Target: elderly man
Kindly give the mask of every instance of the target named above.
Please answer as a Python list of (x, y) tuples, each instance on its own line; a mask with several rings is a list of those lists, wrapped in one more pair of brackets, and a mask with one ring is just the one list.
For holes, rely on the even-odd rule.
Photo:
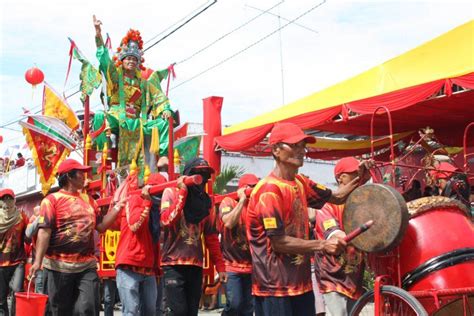
[(39, 225), (36, 246), (37, 250), (35, 260), (30, 270), (29, 276), (33, 277), (40, 267), (44, 267), (43, 273), (47, 279), (47, 292), (49, 296), (48, 312), (54, 316), (79, 315), (99, 315), (99, 279), (97, 273), (97, 265), (93, 229), (103, 233), (114, 221), (125, 203), (125, 199), (120, 201), (102, 218), (96, 203), (90, 196), (83, 192), (85, 181), (85, 173), (92, 168), (83, 165), (72, 159), (65, 159), (58, 168), (58, 182), (60, 190), (45, 197), (41, 203)]
[[(363, 292), (362, 284), (364, 269), (364, 254), (352, 246), (348, 246), (340, 256), (336, 256), (319, 252), (315, 253), (316, 277), (320, 290), (323, 294), (326, 305), (326, 313), (330, 316), (341, 316), (348, 315), (356, 301), (360, 297)], [(344, 209), (344, 205), (337, 205), (330, 203), (326, 203), (322, 209), (316, 211), (316, 219), (315, 236), (321, 240), (329, 240), (333, 238), (344, 238), (346, 235), (343, 229), (342, 220)], [(360, 162), (353, 157), (347, 157), (341, 159), (336, 165), (334, 169), (334, 175), (339, 186), (346, 185), (358, 176)]]
[(324, 251), (330, 254), (339, 254), (347, 244), (340, 237), (327, 240), (309, 240), (309, 230), (308, 207), (320, 208), (328, 201), (339, 204), (344, 202), (350, 192), (358, 186), (361, 178), (357, 177), (334, 192), (298, 174), (298, 170), (303, 164), (306, 153), (306, 144), (316, 142), (315, 137), (307, 136), (297, 125), (290, 123), (276, 123), (272, 130), (269, 143), (272, 147), (272, 154), (275, 160), (275, 166), (270, 175), (260, 181), (254, 189), (250, 198), (247, 216), (247, 234), (252, 255), (253, 281), (253, 293), (255, 297), (255, 315), (276, 316), (280, 315), (291, 316), (315, 316), (315, 310), (311, 279), (310, 257), (316, 251)]
[(26, 215), (16, 207), (15, 195), (12, 189), (0, 189), (0, 315), (9, 315), (8, 310), (7, 297), (11, 289), (12, 298), (11, 315), (15, 315), (15, 293), (22, 290), (24, 276), (24, 265), (27, 258), (24, 246), (24, 241), (25, 231), (28, 223), (28, 219)]

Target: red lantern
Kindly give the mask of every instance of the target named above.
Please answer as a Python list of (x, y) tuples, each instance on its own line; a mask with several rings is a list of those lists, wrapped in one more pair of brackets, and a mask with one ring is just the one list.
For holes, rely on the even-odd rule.
[(36, 66), (27, 70), (25, 74), (25, 78), (27, 82), (34, 86), (41, 83), (44, 79), (44, 75), (42, 71), (38, 68)]
[(151, 76), (154, 71), (155, 70), (149, 69), (151, 68), (146, 68), (146, 69), (141, 71), (141, 77), (146, 80)]

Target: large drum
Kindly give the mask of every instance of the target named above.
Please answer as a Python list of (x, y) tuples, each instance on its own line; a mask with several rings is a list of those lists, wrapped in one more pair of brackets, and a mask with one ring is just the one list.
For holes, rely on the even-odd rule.
[(418, 199), (407, 203), (408, 208), (411, 215), (405, 235), (400, 245), (400, 273), (402, 277), (402, 287), (411, 291), (434, 289), (450, 289), (468, 287), (474, 287), (474, 227), (469, 217), (467, 208), (461, 203), (450, 198), (434, 196)]

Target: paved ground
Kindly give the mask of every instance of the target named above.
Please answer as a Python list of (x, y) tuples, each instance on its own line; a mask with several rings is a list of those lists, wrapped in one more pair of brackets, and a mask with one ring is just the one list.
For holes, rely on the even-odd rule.
[[(218, 310), (208, 311), (199, 311), (199, 315), (216, 316), (221, 315), (221, 313), (222, 309), (216, 309)], [(118, 316), (122, 315), (121, 311), (115, 311), (114, 314), (114, 316)], [(102, 316), (105, 314), (102, 312), (101, 311), (100, 316)]]

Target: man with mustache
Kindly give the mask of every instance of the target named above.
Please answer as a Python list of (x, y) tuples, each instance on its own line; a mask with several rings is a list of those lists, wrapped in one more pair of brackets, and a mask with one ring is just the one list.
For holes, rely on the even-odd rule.
[(260, 181), (253, 190), (249, 203), (247, 217), (247, 235), (252, 256), (253, 284), (252, 292), (255, 297), (255, 314), (269, 316), (312, 316), (316, 315), (311, 278), (310, 256), (316, 251), (322, 251), (332, 254), (338, 254), (345, 248), (346, 244), (343, 239), (337, 238), (326, 240), (309, 240), (309, 230), (308, 207), (320, 208), (328, 201), (338, 204), (343, 203), (350, 192), (358, 186), (360, 178), (358, 176), (346, 185), (342, 186), (335, 192), (298, 174), (298, 170), (303, 164), (306, 153), (306, 145), (316, 141), (315, 137), (304, 134), (303, 130), (293, 123), (275, 123), (268, 141), (275, 161), (275, 166), (270, 175)]

